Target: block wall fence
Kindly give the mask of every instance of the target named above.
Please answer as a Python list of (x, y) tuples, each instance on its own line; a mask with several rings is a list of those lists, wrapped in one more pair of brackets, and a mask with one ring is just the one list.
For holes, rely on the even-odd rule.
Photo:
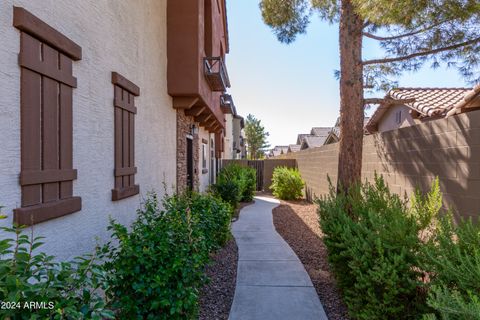
[[(422, 190), (428, 190), (435, 177), (439, 177), (445, 207), (453, 209), (456, 215), (478, 218), (480, 214), (480, 110), (478, 110), (443, 119), (432, 120), (418, 125), (372, 135), (364, 136), (362, 174), (362, 179), (372, 181), (375, 173), (381, 174), (394, 192), (402, 196), (406, 194), (410, 197), (417, 186)], [(273, 159), (295, 159), (299, 170), (306, 183), (306, 193), (309, 200), (327, 194), (329, 189), (328, 176), (335, 185), (337, 177), (338, 153), (338, 143), (302, 151), (281, 155)]]

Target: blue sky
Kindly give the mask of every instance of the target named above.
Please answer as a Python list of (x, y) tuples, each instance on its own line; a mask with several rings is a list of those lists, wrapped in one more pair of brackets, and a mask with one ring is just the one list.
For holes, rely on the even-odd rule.
[[(272, 146), (295, 143), (297, 133), (306, 133), (314, 126), (332, 126), (339, 114), (339, 93), (338, 82), (334, 76), (334, 70), (339, 69), (338, 38), (338, 26), (329, 24), (316, 17), (312, 19), (307, 34), (298, 36), (297, 40), (289, 45), (279, 43), (270, 28), (263, 23), (258, 5), (259, 0), (227, 0), (230, 53), (227, 57), (227, 66), (232, 87), (229, 89), (239, 113), (244, 116), (250, 113), (261, 119), (266, 129), (270, 134), (269, 140)], [(433, 70), (425, 68), (418, 72), (404, 75), (399, 80), (400, 86), (417, 87), (461, 87), (468, 86), (456, 71), (441, 69)], [(364, 45), (364, 52), (373, 57), (381, 51), (369, 42)], [(379, 98), (384, 94), (378, 93)]]

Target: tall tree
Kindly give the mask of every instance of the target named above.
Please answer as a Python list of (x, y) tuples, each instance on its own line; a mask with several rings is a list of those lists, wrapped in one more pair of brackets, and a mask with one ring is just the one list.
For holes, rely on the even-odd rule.
[[(340, 126), (342, 134), (340, 142), (338, 178), (339, 191), (346, 190), (361, 179), (364, 111), (365, 105), (382, 103), (382, 99), (364, 98), (364, 88), (371, 91), (384, 90), (396, 86), (395, 78), (405, 71), (415, 71), (429, 61), (434, 69), (443, 63), (450, 67), (455, 67), (468, 80), (473, 83), (480, 80), (480, 73), (478, 69), (480, 65), (480, 2), (476, 0), (290, 0), (262, 0), (260, 6), (264, 22), (272, 28), (280, 42), (289, 43), (293, 42), (297, 35), (305, 32), (313, 13), (318, 13), (321, 18), (332, 23), (339, 23), (340, 70), (337, 74), (340, 79)], [(365, 38), (378, 43), (385, 53), (384, 57), (373, 59), (364, 59), (362, 52), (362, 43)]]
[(249, 158), (254, 160), (259, 159), (264, 157), (266, 149), (270, 146), (267, 141), (269, 134), (261, 123), (261, 120), (255, 118), (253, 115), (249, 114), (246, 119), (245, 130), (246, 139), (248, 155)]

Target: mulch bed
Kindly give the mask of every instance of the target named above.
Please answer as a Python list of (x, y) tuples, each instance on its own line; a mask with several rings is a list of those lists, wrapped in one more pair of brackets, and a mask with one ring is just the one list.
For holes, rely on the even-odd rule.
[(223, 319), (228, 319), (229, 314), (235, 292), (238, 254), (238, 249), (235, 241), (233, 238), (228, 241), (226, 245), (215, 253), (210, 264), (206, 267), (206, 274), (210, 280), (200, 291), (200, 301), (199, 320)]
[(327, 250), (322, 240), (322, 234), (318, 223), (317, 206), (302, 200), (300, 201), (282, 201), (280, 206), (273, 210), (273, 218), (275, 227), (277, 231), (286, 241), (295, 252), (303, 264), (311, 279), (324, 308), (329, 320), (348, 319), (347, 309), (336, 286), (334, 276), (330, 272), (327, 260)]

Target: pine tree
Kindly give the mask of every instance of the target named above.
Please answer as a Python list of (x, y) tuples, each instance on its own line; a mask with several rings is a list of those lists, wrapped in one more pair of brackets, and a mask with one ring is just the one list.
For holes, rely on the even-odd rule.
[(246, 119), (245, 129), (246, 142), (247, 144), (248, 158), (254, 160), (263, 158), (265, 154), (266, 149), (270, 146), (267, 142), (267, 138), (269, 134), (261, 123), (261, 120), (255, 118), (253, 115), (249, 114)]
[[(382, 103), (383, 99), (365, 99), (364, 90), (385, 90), (395, 85), (395, 80), (403, 71), (416, 71), (427, 62), (434, 68), (439, 67), (442, 63), (455, 68), (469, 81), (473, 83), (480, 80), (479, 66), (480, 62), (480, 2), (476, 0), (284, 0), (262, 0), (260, 6), (264, 22), (272, 28), (280, 42), (292, 43), (298, 34), (305, 33), (312, 14), (316, 13), (323, 19), (333, 23), (339, 23), (340, 67), (338, 74), (340, 81), (340, 126), (342, 134), (339, 155), (338, 184), (345, 190), (361, 179), (364, 109), (365, 105)], [(362, 43), (365, 38), (376, 41), (386, 54), (378, 59), (364, 59), (362, 52)]]

